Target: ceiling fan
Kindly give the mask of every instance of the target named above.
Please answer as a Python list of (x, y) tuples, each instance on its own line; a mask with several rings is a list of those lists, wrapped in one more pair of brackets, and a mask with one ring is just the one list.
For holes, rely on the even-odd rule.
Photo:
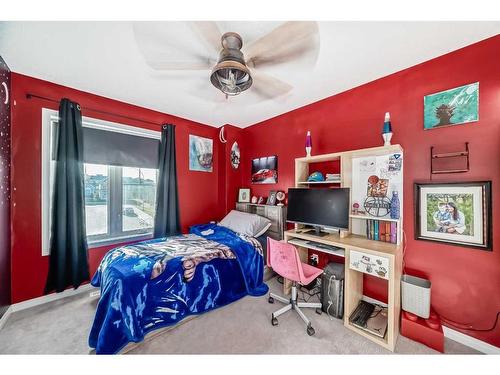
[(292, 21), (283, 23), (270, 32), (249, 44), (245, 45), (241, 36), (235, 32), (227, 32), (222, 34), (216, 22), (208, 21), (194, 21), (188, 23), (200, 37), (207, 48), (208, 53), (203, 54), (198, 51), (193, 51), (191, 46), (178, 44), (177, 48), (181, 48), (190, 55), (190, 61), (176, 61), (165, 58), (165, 49), (172, 44), (171, 38), (178, 38), (174, 35), (169, 38), (162, 37), (161, 24), (143, 22), (134, 24), (135, 37), (139, 48), (144, 56), (146, 63), (155, 70), (164, 71), (211, 70), (209, 82), (227, 96), (235, 96), (251, 88), (260, 96), (268, 98), (278, 97), (289, 92), (293, 87), (289, 84), (277, 78), (263, 72), (260, 68), (283, 64), (306, 57), (315, 62), (318, 54), (319, 40), (318, 26), (316, 22), (310, 21)]

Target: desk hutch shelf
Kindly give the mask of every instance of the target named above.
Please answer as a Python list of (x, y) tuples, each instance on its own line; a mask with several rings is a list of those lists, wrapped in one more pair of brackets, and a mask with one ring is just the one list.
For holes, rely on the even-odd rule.
[[(350, 213), (349, 218), (349, 232), (341, 237), (337, 232), (321, 237), (314, 236), (305, 226), (296, 224), (294, 229), (285, 232), (285, 240), (293, 243), (297, 246), (302, 261), (307, 262), (309, 249), (322, 250), (306, 244), (309, 241), (334, 246), (344, 249), (343, 253), (333, 254), (345, 262), (344, 319), (344, 326), (393, 352), (399, 332), (400, 304), (400, 282), (402, 270), (403, 224), (403, 194), (401, 190), (399, 197), (401, 204), (400, 219), (378, 218), (365, 214)], [(331, 188), (344, 187), (353, 189), (353, 159), (357, 158), (382, 156), (390, 154), (403, 154), (403, 150), (400, 145), (385, 146), (320, 155), (295, 159), (295, 187), (308, 188)], [(388, 322), (387, 331), (383, 339), (350, 324), (349, 317), (361, 300), (367, 298), (363, 294), (364, 273), (387, 280), (388, 294), (387, 306)], [(397, 223), (397, 243), (384, 242), (368, 239), (366, 235), (367, 220), (379, 220)], [(320, 183), (307, 183), (307, 178), (313, 171), (315, 163), (330, 163), (340, 165), (340, 180)], [(361, 255), (387, 267), (387, 272), (377, 274), (371, 270), (359, 268), (357, 260)], [(286, 281), (283, 289), (287, 292), (290, 286)], [(352, 196), (349, 205), (352, 207)]]

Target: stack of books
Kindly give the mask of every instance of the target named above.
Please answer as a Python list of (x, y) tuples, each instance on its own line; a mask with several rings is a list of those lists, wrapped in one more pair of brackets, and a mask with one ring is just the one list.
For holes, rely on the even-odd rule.
[(384, 242), (397, 243), (397, 222), (392, 222), (380, 220), (366, 220), (366, 235), (368, 239), (380, 241)]

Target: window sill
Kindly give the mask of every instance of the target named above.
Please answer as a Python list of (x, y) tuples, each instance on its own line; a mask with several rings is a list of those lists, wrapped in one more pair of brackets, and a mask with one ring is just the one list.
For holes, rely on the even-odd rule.
[(102, 247), (104, 246), (115, 245), (126, 243), (151, 239), (153, 238), (152, 232), (147, 234), (125, 236), (112, 238), (103, 239), (88, 241), (88, 248), (90, 249)]

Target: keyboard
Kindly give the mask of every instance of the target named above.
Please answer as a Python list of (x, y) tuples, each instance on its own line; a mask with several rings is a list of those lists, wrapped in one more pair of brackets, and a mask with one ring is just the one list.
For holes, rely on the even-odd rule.
[(310, 245), (318, 248), (328, 250), (335, 251), (344, 250), (340, 248), (335, 246), (329, 245), (324, 244), (312, 241), (306, 241), (307, 245)]
[(376, 306), (372, 304), (365, 301), (361, 300), (349, 319), (350, 322), (361, 327), (366, 327), (366, 322), (371, 316)]

